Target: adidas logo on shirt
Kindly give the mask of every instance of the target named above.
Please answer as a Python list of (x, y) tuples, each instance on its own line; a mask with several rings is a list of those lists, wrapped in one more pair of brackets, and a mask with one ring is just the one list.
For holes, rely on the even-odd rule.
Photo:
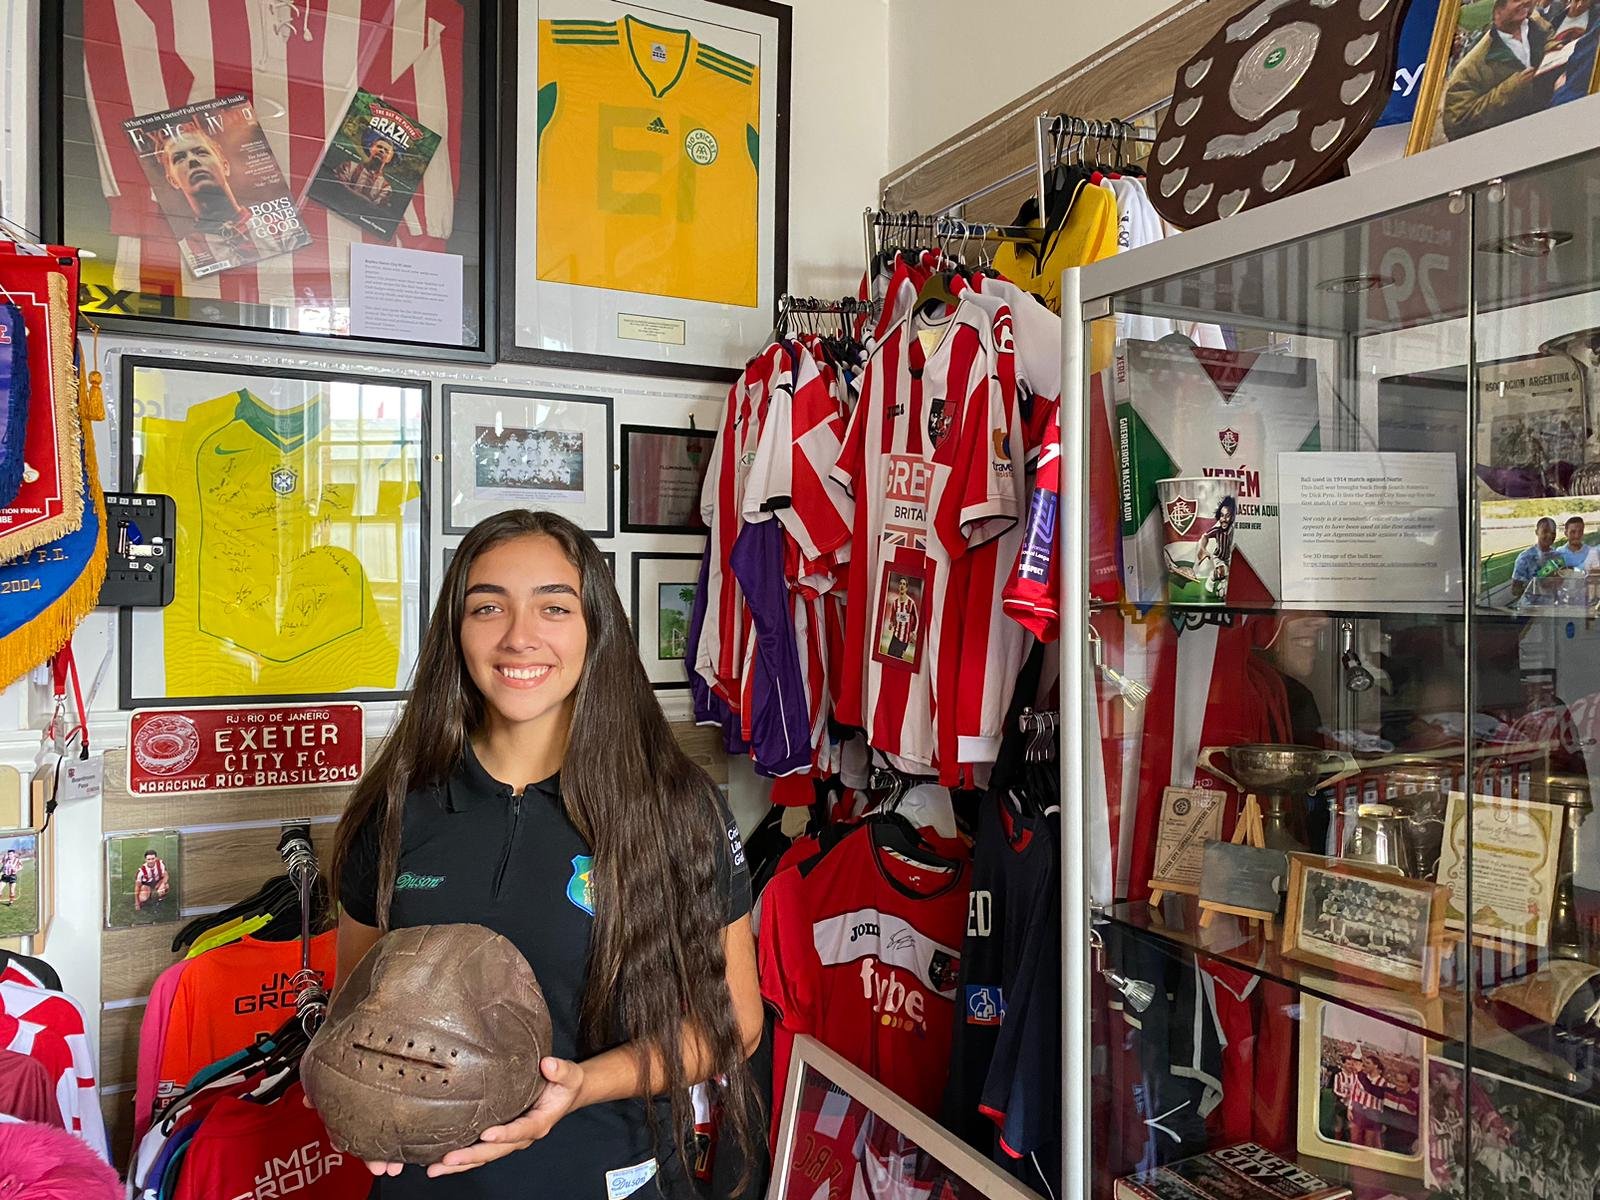
[(651, 132), (665, 134), (670, 133), (664, 121), (658, 115), (646, 128)]

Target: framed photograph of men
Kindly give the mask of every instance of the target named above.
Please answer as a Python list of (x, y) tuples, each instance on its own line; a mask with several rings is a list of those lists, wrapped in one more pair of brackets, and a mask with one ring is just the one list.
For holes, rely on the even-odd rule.
[(163, 609), (123, 609), (119, 620), (121, 708), (276, 699), (399, 698), (419, 647), (427, 586), (427, 383), (379, 376), (127, 356), (120, 360), (121, 479), (133, 490), (171, 495), (178, 512), (175, 600)]
[(687, 688), (693, 664), (687, 661), (687, 647), (690, 619), (697, 592), (701, 554), (648, 554), (633, 554), (632, 617), (635, 635), (648, 677), (657, 690)]
[(622, 531), (656, 533), (706, 533), (706, 526), (701, 517), (701, 494), (717, 435), (711, 430), (679, 429), (624, 424), (621, 429), (622, 455)]
[(786, 281), (790, 7), (765, 0), (683, 0), (648, 5), (617, 0), (534, 0), (506, 7), (518, 97), (502, 142), (504, 212), (511, 213), (516, 235), (504, 239), (500, 353), (506, 359), (650, 374), (731, 379), (766, 333)]
[[(39, 6), (41, 151), (38, 155), (45, 239), (84, 248), (80, 298), (84, 315), (115, 331), (267, 343), (300, 342), (369, 353), (487, 361), (494, 338), (498, 209), (497, 4), (466, 0), (415, 0), (394, 6), (315, 0), (230, 6), (193, 0), (58, 0)], [(432, 310), (449, 314), (424, 326), (416, 314)]]
[(1385, 1004), (1382, 1017), (1305, 994), (1301, 999), (1298, 1151), (1303, 1155), (1375, 1169), (1411, 1178), (1422, 1177), (1424, 1152), (1422, 1121), (1424, 1074), (1428, 1042), (1417, 1030), (1423, 1025), (1422, 1013)]
[(1337, 974), (1430, 997), (1438, 992), (1448, 889), (1430, 883), (1347, 862), (1305, 854), (1289, 855), (1289, 894), (1281, 948), (1285, 956)]
[(1587, 96), (1600, 87), (1600, 4), (1589, 0), (1442, 0), (1407, 149), (1412, 154)]
[(463, 534), (481, 519), (510, 508), (556, 511), (598, 538), (610, 537), (614, 531), (612, 398), (608, 397), (453, 385), (442, 388), (444, 425), (448, 451), (444, 457), (444, 533)]
[(180, 917), (182, 905), (181, 837), (176, 831), (167, 830), (136, 834), (111, 836), (106, 839), (106, 928), (111, 929), (176, 922)]

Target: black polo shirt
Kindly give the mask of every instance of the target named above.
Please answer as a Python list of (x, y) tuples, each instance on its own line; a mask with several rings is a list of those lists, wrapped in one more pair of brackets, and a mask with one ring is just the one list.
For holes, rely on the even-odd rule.
[[(587, 976), (594, 901), (589, 889), (590, 849), (565, 815), (557, 776), (528, 787), (520, 795), (488, 774), (469, 746), (463, 762), (446, 785), (419, 789), (407, 797), (396, 885), (390, 912), (390, 928), (453, 923), (479, 923), (505, 936), (523, 953), (539, 980), (553, 1018), (553, 1055), (577, 1060), (579, 1012)], [(646, 1104), (630, 1100), (582, 1108), (561, 1119), (548, 1136), (524, 1150), (469, 1172), (430, 1180), (419, 1166), (377, 1181), (372, 1195), (383, 1200), (504, 1200), (545, 1197), (579, 1200), (620, 1200), (627, 1195), (654, 1196), (655, 1186), (645, 1186), (658, 1154)], [(362, 829), (340, 884), (341, 903), (354, 921), (376, 926), (376, 821)], [(727, 898), (726, 921), (730, 924), (751, 910), (750, 884), (737, 828), (725, 805), (721, 809), (730, 836), (720, 870)], [(684, 1175), (670, 1144), (658, 1173), (663, 1191), (672, 1196)], [(667, 1129), (668, 1107), (664, 1098), (655, 1101), (661, 1129)]]

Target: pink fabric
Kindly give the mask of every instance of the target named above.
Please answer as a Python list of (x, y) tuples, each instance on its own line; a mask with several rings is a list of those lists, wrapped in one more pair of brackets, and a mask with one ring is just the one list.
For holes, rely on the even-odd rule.
[(136, 1086), (134, 1140), (136, 1144), (149, 1128), (156, 1100), (156, 1091), (165, 1044), (167, 1026), (174, 995), (187, 960), (180, 960), (163, 971), (154, 984), (141, 1022)]
[(59, 1130), (41, 1124), (21, 1123), (0, 1125), (0, 1200), (118, 1200), (123, 1192), (115, 1171), (102, 1161), (81, 1141)]

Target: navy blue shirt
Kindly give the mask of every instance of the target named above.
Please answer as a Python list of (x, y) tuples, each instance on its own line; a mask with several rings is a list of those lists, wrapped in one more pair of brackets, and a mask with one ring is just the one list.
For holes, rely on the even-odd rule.
[[(417, 789), (407, 799), (389, 928), (452, 923), (479, 923), (506, 937), (524, 954), (540, 984), (552, 1015), (554, 1056), (578, 1060), (597, 1051), (578, 1045), (579, 1012), (587, 980), (594, 901), (590, 885), (590, 849), (565, 814), (558, 775), (517, 792), (489, 776), (470, 748), (447, 785)], [(379, 1179), (372, 1194), (385, 1200), (503, 1200), (538, 1197), (608, 1200), (655, 1195), (652, 1173), (659, 1152), (647, 1105), (636, 1099), (586, 1107), (572, 1112), (531, 1147), (469, 1172), (430, 1180), (422, 1167), (408, 1166), (400, 1176)], [(377, 838), (375, 819), (362, 829), (340, 882), (340, 900), (351, 919), (376, 927)], [(722, 805), (729, 836), (719, 870), (727, 899), (726, 924), (751, 911), (750, 885), (736, 824)], [(659, 1150), (671, 1160), (658, 1165), (662, 1189), (670, 1196), (683, 1174), (668, 1137)], [(660, 1129), (668, 1129), (668, 1105), (663, 1097), (655, 1102)]]

